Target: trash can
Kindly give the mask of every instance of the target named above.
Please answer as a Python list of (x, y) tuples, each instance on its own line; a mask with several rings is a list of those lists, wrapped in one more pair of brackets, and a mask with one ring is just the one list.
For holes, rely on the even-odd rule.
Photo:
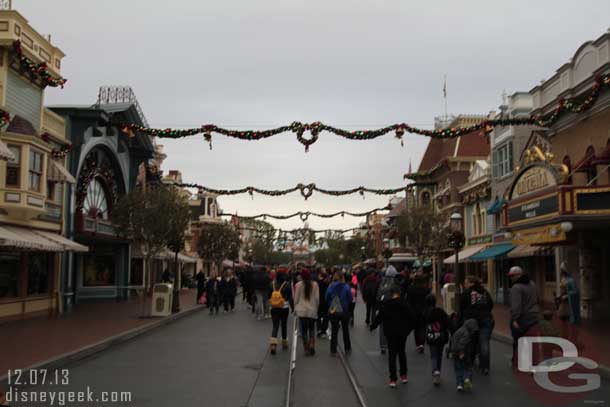
[(457, 311), (456, 296), (457, 286), (453, 283), (448, 283), (443, 286), (441, 293), (443, 301), (443, 307), (448, 316)]
[(155, 284), (153, 288), (152, 305), (151, 316), (170, 316), (172, 308), (173, 290), (173, 284), (163, 283), (161, 284)]

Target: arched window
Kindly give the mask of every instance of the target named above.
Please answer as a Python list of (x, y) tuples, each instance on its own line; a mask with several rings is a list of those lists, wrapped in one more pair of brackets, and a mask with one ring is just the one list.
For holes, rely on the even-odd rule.
[(423, 191), (421, 195), (421, 205), (425, 207), (429, 206), (430, 204), (430, 192), (428, 191)]
[(568, 154), (567, 156), (564, 156), (562, 163), (567, 167), (568, 175), (567, 183), (570, 184), (572, 184), (572, 169), (571, 160)]
[(94, 178), (89, 184), (87, 188), (87, 193), (83, 205), (83, 209), (84, 213), (91, 217), (104, 220), (109, 220), (110, 202), (106, 188), (103, 184), (103, 181), (98, 178)]
[[(597, 185), (597, 170), (595, 165), (591, 164), (586, 169), (587, 185)], [(590, 145), (586, 151), (585, 156), (588, 162), (592, 161), (595, 156), (595, 151), (594, 147)]]

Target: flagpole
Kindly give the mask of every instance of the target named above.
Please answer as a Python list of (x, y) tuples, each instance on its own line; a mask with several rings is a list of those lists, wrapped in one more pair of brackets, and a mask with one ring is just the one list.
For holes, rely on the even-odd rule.
[(444, 78), (443, 94), (444, 98), (444, 115), (446, 121), (448, 117), (447, 98), (447, 87), (446, 89), (447, 81), (447, 76), (445, 73)]

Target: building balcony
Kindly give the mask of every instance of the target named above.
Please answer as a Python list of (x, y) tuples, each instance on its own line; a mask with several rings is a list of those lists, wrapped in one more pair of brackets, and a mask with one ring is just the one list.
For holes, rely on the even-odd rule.
[(50, 37), (45, 38), (35, 30), (21, 14), (14, 10), (0, 10), (0, 45), (10, 47), (17, 40), (21, 41), (22, 48), (27, 57), (38, 63), (45, 62), (49, 71), (56, 76), (60, 76), (61, 66), (61, 61), (65, 54), (57, 47), (51, 44)]
[(47, 133), (56, 138), (64, 142), (66, 138), (65, 133), (65, 122), (63, 118), (50, 110), (45, 108), (43, 109), (42, 128), (42, 133)]
[(18, 219), (27, 220), (35, 218), (46, 213), (47, 212), (45, 196), (42, 194), (22, 189), (8, 188), (0, 188), (0, 208), (6, 211), (10, 216)]

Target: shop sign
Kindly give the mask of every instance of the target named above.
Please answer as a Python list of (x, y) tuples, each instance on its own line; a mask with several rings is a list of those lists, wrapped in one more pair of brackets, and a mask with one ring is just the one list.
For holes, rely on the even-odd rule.
[(610, 212), (610, 188), (594, 188), (596, 189), (580, 190), (576, 190), (576, 213), (593, 214), (604, 214)]
[(468, 246), (479, 245), (490, 243), (492, 242), (492, 236), (490, 235), (487, 235), (483, 236), (479, 236), (467, 239), (467, 244)]
[(529, 201), (519, 205), (511, 206), (508, 209), (508, 223), (510, 224), (525, 220), (533, 220), (536, 218), (558, 212), (559, 207), (558, 194), (554, 194), (537, 200)]
[(512, 190), (511, 200), (557, 184), (556, 177), (548, 168), (541, 166), (533, 166), (526, 170), (521, 174), (519, 176)]
[(518, 245), (532, 245), (549, 244), (562, 242), (567, 239), (566, 233), (561, 228), (559, 224), (554, 224), (541, 227), (531, 228), (515, 231), (513, 236), (512, 243)]

